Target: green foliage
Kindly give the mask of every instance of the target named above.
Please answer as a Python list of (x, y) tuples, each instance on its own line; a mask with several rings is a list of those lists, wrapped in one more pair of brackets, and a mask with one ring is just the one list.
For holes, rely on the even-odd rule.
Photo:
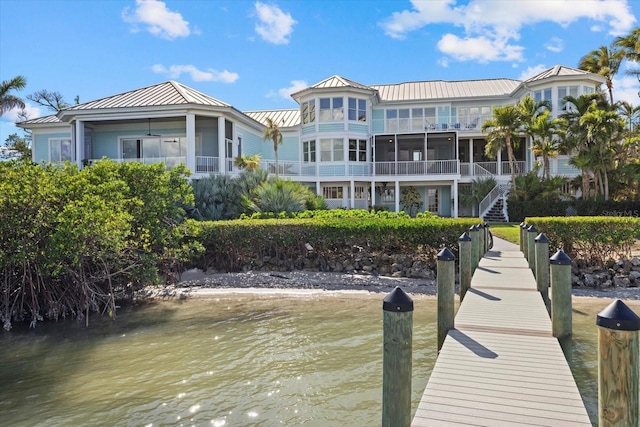
[(583, 261), (589, 264), (603, 265), (606, 260), (630, 256), (630, 249), (640, 231), (640, 220), (635, 217), (527, 217), (526, 222), (535, 226), (539, 232), (544, 233), (549, 239), (551, 248), (561, 248), (574, 259)]
[(509, 199), (507, 208), (510, 220), (516, 222), (521, 222), (527, 217), (567, 216), (568, 213), (572, 215), (583, 216), (601, 216), (614, 217), (618, 216), (633, 217), (640, 217), (640, 202), (636, 201), (572, 200), (557, 200), (541, 202), (539, 199), (529, 200), (524, 200)]
[(454, 219), (434, 217), (411, 218), (405, 213), (380, 212), (372, 214), (364, 210), (331, 210), (300, 214), (306, 217), (291, 219), (250, 219), (221, 222), (202, 222), (202, 241), (207, 251), (197, 262), (201, 268), (214, 267), (219, 270), (237, 271), (252, 260), (261, 260), (265, 257), (283, 261), (287, 259), (299, 260), (307, 256), (306, 242), (314, 248), (314, 254), (327, 262), (339, 254), (353, 256), (354, 248), (365, 247), (370, 251), (385, 254), (399, 253), (424, 254), (433, 261), (437, 251), (446, 246), (455, 251), (459, 236), (478, 220), (470, 219)]
[(5, 146), (17, 154), (17, 159), (27, 161), (31, 161), (32, 156), (32, 152), (30, 142), (27, 138), (18, 136), (18, 134), (14, 133), (9, 135), (5, 141)]
[(307, 200), (312, 194), (309, 188), (298, 182), (278, 179), (274, 179), (263, 183), (253, 190), (249, 196), (245, 196), (245, 200), (249, 210), (260, 213), (268, 212), (275, 213), (285, 212), (287, 213), (304, 211)]
[(190, 214), (195, 218), (201, 220), (209, 220), (232, 219), (237, 218), (242, 210), (241, 195), (241, 189), (237, 180), (228, 175), (211, 175), (211, 176), (192, 181), (194, 197), (194, 211)]
[(514, 199), (519, 200), (556, 201), (561, 199), (562, 194), (562, 187), (568, 182), (567, 178), (561, 176), (557, 176), (547, 179), (543, 178), (538, 175), (538, 167), (526, 174), (516, 178), (517, 186), (516, 191), (510, 192), (510, 197), (509, 202)]
[(420, 195), (417, 190), (413, 185), (408, 187), (403, 187), (400, 198), (400, 202), (409, 215), (413, 217), (423, 208), (423, 202)]
[(115, 295), (124, 295), (143, 285), (159, 282), (158, 269), (164, 271), (196, 255), (201, 248), (196, 239), (198, 231), (189, 223), (183, 223), (183, 206), (192, 204), (192, 195), (186, 178), (187, 170), (180, 166), (166, 172), (164, 165), (149, 166), (138, 163), (118, 164), (112, 161), (102, 161), (80, 171), (72, 163), (61, 166), (39, 165), (23, 162), (0, 162), (0, 236), (0, 266), (2, 294), (11, 297), (0, 299), (0, 317), (6, 330), (12, 322), (29, 318), (33, 327), (38, 320), (74, 315), (86, 319), (90, 311), (115, 312)]
[(492, 177), (486, 178), (477, 178), (472, 181), (471, 185), (467, 187), (468, 191), (461, 191), (459, 194), (460, 203), (462, 207), (472, 207), (474, 212), (476, 212), (479, 204), (491, 191), (497, 184), (496, 178)]

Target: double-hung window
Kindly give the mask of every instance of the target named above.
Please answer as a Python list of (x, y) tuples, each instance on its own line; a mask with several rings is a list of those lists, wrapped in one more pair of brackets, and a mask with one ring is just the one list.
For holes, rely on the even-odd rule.
[(344, 117), (343, 104), (343, 98), (339, 97), (332, 98), (320, 98), (320, 122), (335, 121), (342, 121)]
[(320, 161), (323, 162), (340, 161), (344, 161), (344, 143), (343, 139), (336, 138), (332, 139), (320, 139)]
[(366, 140), (349, 139), (349, 161), (356, 162), (365, 162), (366, 158), (367, 150), (366, 145)]
[(311, 123), (315, 122), (315, 113), (316, 115), (315, 106), (315, 100), (311, 100), (302, 103), (302, 118), (303, 124)]
[(49, 160), (52, 162), (56, 162), (73, 161), (73, 155), (74, 151), (70, 138), (53, 138), (49, 140)]
[(315, 140), (311, 140), (309, 141), (304, 141), (303, 144), (303, 162), (307, 163), (311, 163), (316, 162), (316, 142)]
[(366, 100), (362, 99), (352, 98), (348, 98), (348, 120), (353, 121), (359, 121), (366, 122)]

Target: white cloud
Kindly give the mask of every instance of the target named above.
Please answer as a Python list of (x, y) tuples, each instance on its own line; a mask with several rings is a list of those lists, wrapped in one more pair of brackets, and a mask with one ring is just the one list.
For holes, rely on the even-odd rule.
[(543, 64), (537, 64), (539, 65), (532, 66), (527, 68), (523, 70), (518, 78), (518, 80), (522, 80), (523, 81), (535, 76), (551, 67), (549, 67)]
[(563, 52), (564, 48), (564, 42), (561, 38), (557, 37), (552, 37), (545, 45), (546, 49), (555, 53)]
[[(563, 27), (580, 20), (590, 21), (592, 32), (596, 26), (609, 29), (609, 34), (616, 36), (628, 33), (633, 27), (636, 20), (632, 13), (627, 0), (556, 0), (552, 1), (524, 0), (506, 2), (501, 0), (470, 0), (466, 3), (456, 0), (411, 0), (412, 9), (395, 12), (388, 18), (379, 24), (390, 38), (403, 39), (409, 33), (432, 24), (448, 24), (463, 28), (464, 35), (444, 34), (438, 43), (438, 48), (452, 58), (459, 61), (475, 60), (480, 62), (497, 61), (517, 61), (522, 60), (523, 47), (516, 43), (520, 38), (521, 28), (525, 25), (531, 26), (543, 22), (555, 23)], [(549, 50), (556, 52), (562, 49), (562, 40), (552, 39), (546, 46)], [(484, 53), (477, 49), (488, 49)]]
[(152, 71), (155, 73), (168, 75), (167, 76), (172, 79), (178, 79), (183, 73), (189, 75), (193, 81), (199, 82), (206, 81), (210, 82), (233, 83), (239, 78), (239, 74), (225, 70), (221, 71), (209, 68), (205, 70), (201, 70), (192, 65), (170, 65), (168, 68), (161, 64), (156, 64), (152, 66)]
[(164, 2), (157, 0), (136, 0), (136, 8), (132, 10), (127, 6), (122, 12), (122, 19), (126, 22), (132, 25), (131, 29), (134, 33), (139, 31), (138, 25), (142, 25), (152, 35), (171, 40), (181, 37), (186, 37), (195, 32), (189, 28), (189, 22), (185, 20), (180, 13), (169, 10)]
[(635, 106), (640, 106), (640, 100), (639, 94), (640, 88), (640, 84), (635, 76), (627, 75), (623, 75), (612, 80), (613, 86), (613, 93), (614, 101), (626, 101)]
[(291, 94), (295, 93), (304, 89), (309, 86), (306, 81), (300, 80), (292, 80), (289, 87), (279, 89), (277, 92), (271, 91), (265, 96), (268, 98), (281, 98), (289, 100), (291, 99)]
[[(14, 123), (25, 120), (25, 118), (20, 116), (20, 109), (14, 108), (3, 113), (2, 118), (3, 119)], [(25, 103), (25, 111), (28, 119), (33, 119), (41, 117), (41, 109), (28, 103)]]
[(289, 13), (284, 13), (281, 9), (274, 5), (269, 5), (259, 2), (255, 2), (255, 11), (259, 21), (255, 26), (255, 30), (260, 36), (264, 40), (270, 43), (277, 44), (288, 44), (290, 35), (293, 31), (293, 26), (297, 23)]

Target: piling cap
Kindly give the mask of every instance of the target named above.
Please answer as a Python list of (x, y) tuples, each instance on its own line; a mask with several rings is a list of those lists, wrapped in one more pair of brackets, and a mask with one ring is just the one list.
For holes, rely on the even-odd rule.
[(571, 265), (572, 260), (571, 259), (562, 249), (559, 249), (549, 260), (550, 264), (555, 265)]
[(524, 228), (525, 224), (525, 222), (522, 222), (518, 225), (522, 228)]
[(452, 261), (456, 260), (454, 255), (449, 249), (445, 247), (437, 254), (437, 260), (440, 261)]
[(597, 314), (596, 325), (606, 328), (615, 330), (632, 331), (636, 331), (640, 330), (640, 318), (626, 305), (622, 301), (618, 299)]
[(459, 237), (458, 241), (461, 242), (467, 242), (472, 240), (468, 233), (466, 231)]
[(530, 226), (526, 223), (524, 222), (520, 224), (521, 228), (526, 229)]
[(386, 296), (383, 301), (383, 311), (400, 312), (410, 312), (414, 310), (413, 299), (398, 286)]
[(527, 229), (528, 233), (529, 232), (537, 233), (538, 232), (537, 228), (533, 225), (530, 225)]
[(481, 223), (477, 224), (477, 227), (479, 230), (484, 228), (484, 226), (485, 228), (484, 223)]
[(469, 228), (470, 233), (471, 232), (475, 232), (479, 231), (478, 226), (476, 225), (474, 225)]
[(549, 241), (547, 237), (544, 233), (541, 233), (534, 239), (536, 243), (540, 243), (547, 244), (549, 243)]

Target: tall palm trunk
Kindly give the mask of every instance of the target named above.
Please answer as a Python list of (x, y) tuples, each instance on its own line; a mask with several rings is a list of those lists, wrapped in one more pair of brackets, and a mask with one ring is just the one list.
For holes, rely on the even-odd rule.
[(515, 160), (515, 156), (513, 151), (513, 147), (511, 141), (511, 135), (507, 133), (505, 140), (510, 168), (511, 178), (512, 190), (515, 194), (516, 188), (516, 181)]

